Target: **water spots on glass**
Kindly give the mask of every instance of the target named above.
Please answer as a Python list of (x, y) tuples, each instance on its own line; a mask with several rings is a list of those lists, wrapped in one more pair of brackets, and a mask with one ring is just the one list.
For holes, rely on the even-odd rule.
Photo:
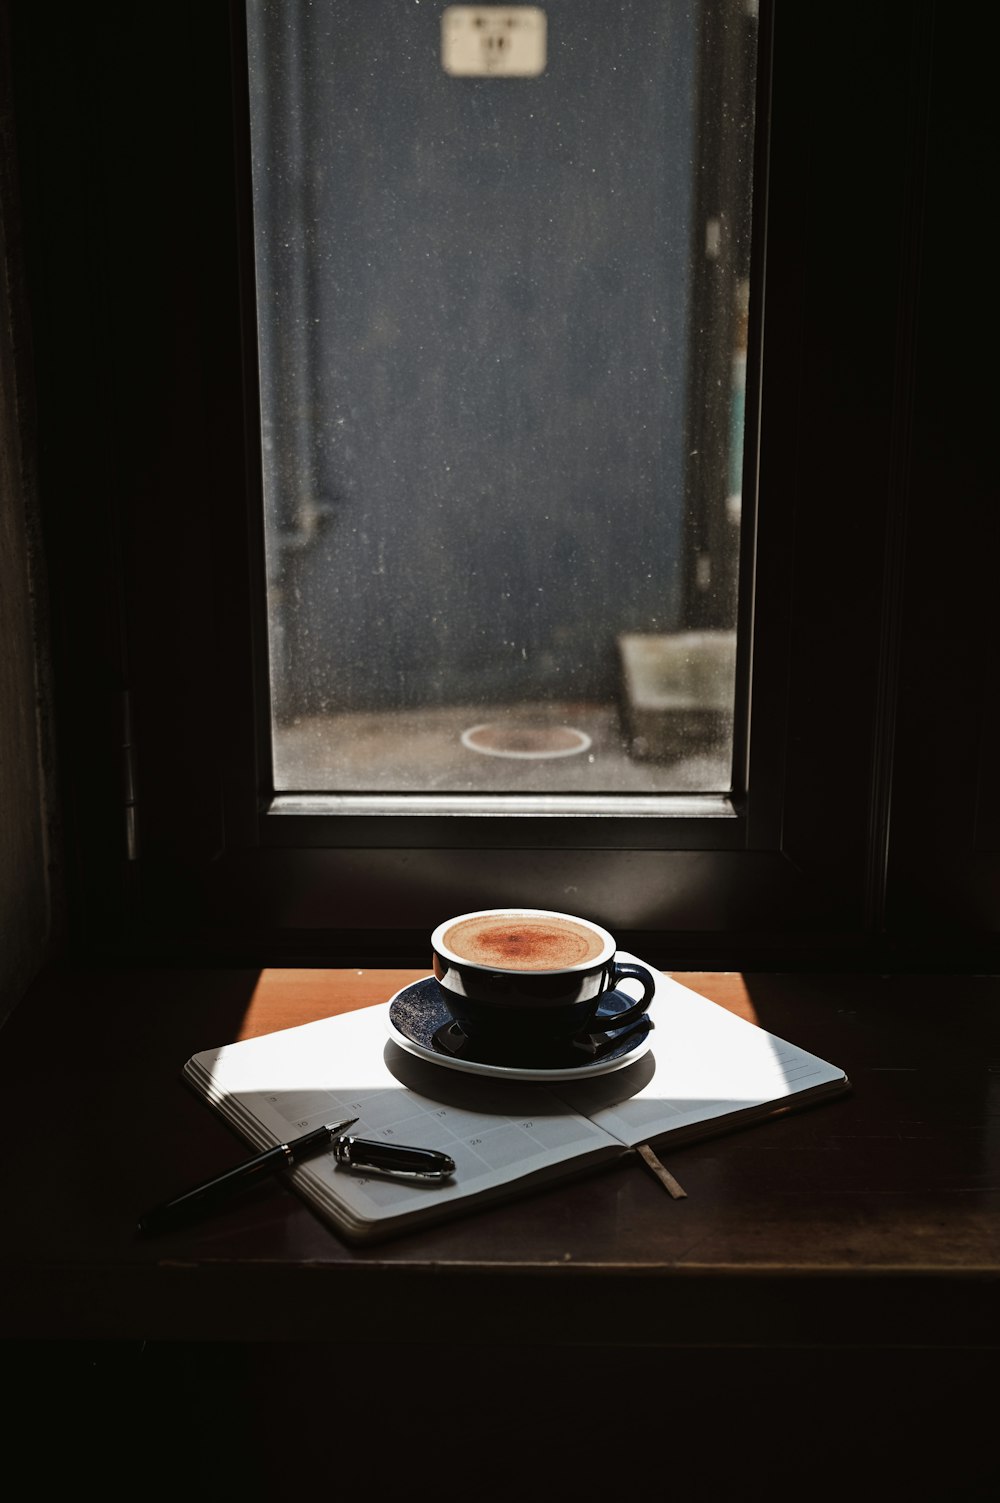
[[(727, 491), (731, 448), (742, 445), (741, 410), (719, 430), (720, 454), (707, 461), (708, 434), (692, 423), (693, 382), (717, 324), (699, 313), (689, 261), (705, 149), (699, 121), (699, 7), (686, 0), (576, 0), (547, 7), (545, 69), (532, 77), (456, 75), (441, 65), (442, 6), (384, 0), (334, 7), (247, 0), (261, 413), (275, 782), (279, 789), (662, 791), (729, 787), (735, 677), (704, 647), (729, 712), (692, 718), (668, 696), (632, 706), (623, 643), (639, 635), (650, 643), (733, 632), (740, 509), (694, 490), (711, 470)], [(547, 769), (455, 754), (464, 728), (530, 713), (589, 735), (592, 751)], [(711, 131), (728, 124), (735, 161), (752, 159), (751, 77), (734, 100), (714, 86)], [(727, 210), (713, 275), (736, 275), (725, 259), (741, 231), (742, 197)], [(712, 538), (711, 592), (692, 590), (707, 534)], [(730, 376), (709, 370), (704, 386), (721, 402)], [(529, 8), (492, 6), (487, 20)]]

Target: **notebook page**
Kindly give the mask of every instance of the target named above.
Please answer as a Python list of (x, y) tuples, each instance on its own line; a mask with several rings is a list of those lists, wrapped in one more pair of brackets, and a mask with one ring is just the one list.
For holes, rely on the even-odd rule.
[(625, 1144), (634, 1145), (669, 1132), (683, 1130), (733, 1115), (778, 1104), (820, 1087), (848, 1086), (842, 1070), (732, 1013), (668, 977), (657, 975), (657, 988), (648, 1012), (654, 1022), (650, 1053), (618, 1072), (553, 1087), (571, 1107), (595, 1120)]
[(322, 1124), (357, 1116), (351, 1135), (440, 1149), (457, 1161), (453, 1180), (430, 1186), (364, 1175), (338, 1167), (329, 1153), (307, 1161), (291, 1172), (291, 1180), (335, 1217), (358, 1225), (428, 1209), (430, 1199), (439, 1204), (493, 1189), (596, 1150), (613, 1155), (621, 1149), (616, 1139), (540, 1085), (464, 1075), (414, 1058), (388, 1038), (386, 1003), (197, 1054), (184, 1069), (189, 1081), (259, 1149), (284, 1142)]

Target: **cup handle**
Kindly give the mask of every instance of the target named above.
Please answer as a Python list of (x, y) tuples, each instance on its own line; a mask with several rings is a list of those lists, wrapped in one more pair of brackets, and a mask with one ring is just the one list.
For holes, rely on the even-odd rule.
[(615, 987), (620, 980), (631, 978), (641, 981), (643, 985), (643, 995), (626, 1010), (612, 1014), (602, 1013), (599, 1009), (591, 1020), (590, 1029), (603, 1024), (607, 1027), (621, 1028), (637, 1022), (645, 1012), (655, 990), (655, 982), (652, 974), (646, 967), (632, 962), (614, 961), (613, 971)]

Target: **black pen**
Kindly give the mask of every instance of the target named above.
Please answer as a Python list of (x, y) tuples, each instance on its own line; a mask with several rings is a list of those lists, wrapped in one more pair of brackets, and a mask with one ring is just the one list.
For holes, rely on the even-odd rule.
[(141, 1216), (136, 1224), (142, 1234), (155, 1233), (217, 1206), (243, 1190), (281, 1169), (289, 1168), (322, 1149), (329, 1148), (338, 1164), (356, 1171), (383, 1174), (396, 1178), (431, 1182), (443, 1180), (455, 1171), (455, 1163), (449, 1156), (439, 1151), (346, 1136), (346, 1130), (360, 1119), (355, 1118), (334, 1124), (324, 1125), (288, 1143), (278, 1145), (195, 1187)]

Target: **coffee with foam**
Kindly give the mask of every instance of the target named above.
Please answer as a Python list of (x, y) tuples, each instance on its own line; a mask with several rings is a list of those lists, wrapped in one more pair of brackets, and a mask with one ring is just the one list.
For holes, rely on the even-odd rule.
[(442, 944), (457, 957), (473, 964), (505, 971), (553, 971), (598, 961), (606, 950), (605, 936), (581, 922), (558, 915), (521, 913), (511, 911), (464, 917), (445, 930)]

